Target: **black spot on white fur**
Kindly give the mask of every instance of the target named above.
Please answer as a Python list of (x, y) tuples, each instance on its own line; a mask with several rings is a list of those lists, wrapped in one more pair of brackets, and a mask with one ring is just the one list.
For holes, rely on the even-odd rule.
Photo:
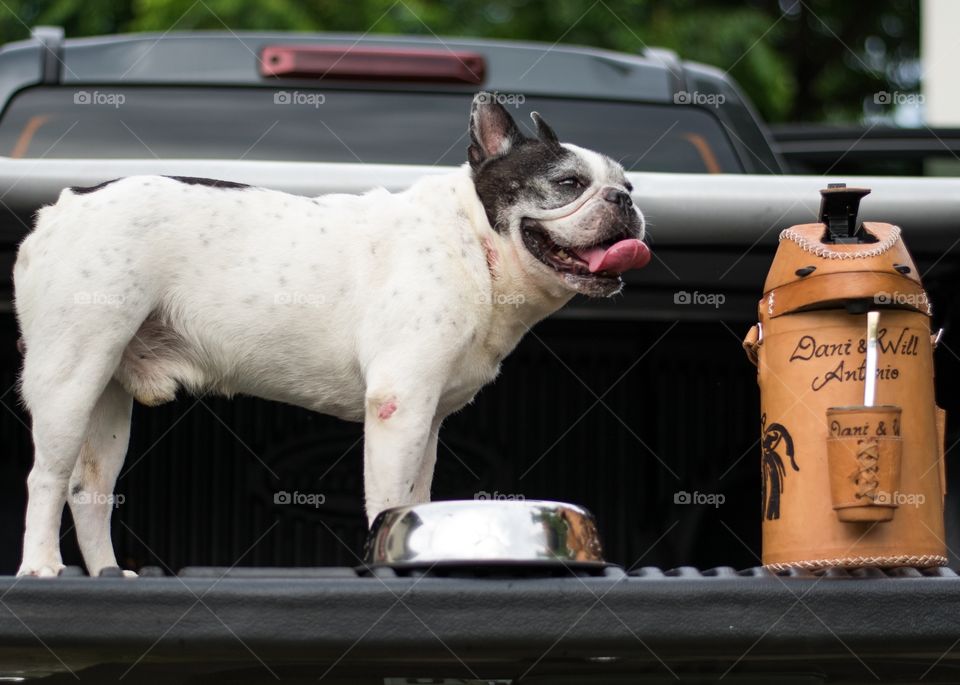
[[(214, 188), (229, 189), (247, 189), (253, 187), (247, 184), (230, 181), (197, 177), (179, 176), (167, 176), (165, 177), (188, 185), (200, 185)], [(93, 186), (85, 187), (70, 187), (71, 192), (76, 195), (84, 195), (92, 193), (102, 189), (118, 181), (123, 180), (123, 178), (115, 178)], [(150, 184), (146, 181), (143, 185), (146, 187)]]
[(70, 187), (71, 192), (76, 195), (82, 195), (92, 193), (105, 187), (122, 179), (118, 178), (103, 182), (94, 186), (86, 187)]
[(176, 176), (167, 176), (167, 178), (189, 185), (200, 185), (214, 188), (229, 189), (247, 189), (252, 187), (251, 185), (230, 181), (198, 177)]

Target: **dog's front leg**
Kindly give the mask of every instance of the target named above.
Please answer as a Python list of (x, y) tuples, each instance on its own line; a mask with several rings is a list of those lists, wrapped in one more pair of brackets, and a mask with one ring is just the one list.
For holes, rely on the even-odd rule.
[[(435, 420), (439, 391), (431, 382), (404, 383), (391, 373), (389, 377), (375, 377), (368, 379), (366, 398), (364, 456), (364, 477), (366, 512), (370, 523), (383, 509), (417, 502), (429, 497), (429, 482), (424, 484), (424, 479), (431, 480), (437, 443), (432, 439), (434, 426), (439, 427)], [(432, 450), (429, 467), (425, 469), (428, 450)]]
[(439, 434), (442, 418), (436, 416), (430, 428), (430, 433), (421, 463), (420, 468), (411, 496), (411, 503), (417, 504), (431, 501), (431, 489), (437, 457)]

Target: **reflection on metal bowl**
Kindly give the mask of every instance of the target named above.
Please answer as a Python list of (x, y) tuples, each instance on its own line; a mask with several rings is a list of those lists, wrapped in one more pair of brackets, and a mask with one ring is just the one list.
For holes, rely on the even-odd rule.
[(367, 541), (365, 561), (368, 566), (419, 567), (438, 565), (549, 565), (604, 566), (598, 532), (592, 515), (583, 508), (569, 504), (547, 501), (453, 500), (387, 509), (375, 519)]

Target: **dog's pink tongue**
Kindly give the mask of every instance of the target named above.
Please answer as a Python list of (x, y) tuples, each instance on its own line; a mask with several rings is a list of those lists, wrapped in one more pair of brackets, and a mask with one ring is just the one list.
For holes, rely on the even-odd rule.
[(651, 258), (651, 254), (646, 244), (636, 239), (624, 239), (607, 248), (596, 247), (578, 251), (580, 258), (586, 261), (591, 272), (608, 271), (620, 274), (629, 270), (642, 268), (647, 265)]

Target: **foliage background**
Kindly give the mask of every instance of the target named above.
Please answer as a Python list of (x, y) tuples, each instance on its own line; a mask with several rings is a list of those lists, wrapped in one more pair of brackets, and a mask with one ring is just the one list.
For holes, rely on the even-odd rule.
[(674, 49), (682, 58), (711, 64), (731, 73), (767, 120), (849, 122), (883, 114), (872, 98), (877, 91), (913, 92), (919, 87), (919, 0), (872, 0), (868, 3), (809, 0), (490, 0), (481, 3), (464, 0), (353, 0), (346, 2), (281, 0), (0, 0), (0, 42), (27, 38), (31, 25), (48, 24), (64, 26), (68, 37), (136, 31), (259, 29), (455, 35), (523, 39), (588, 45), (639, 53), (648, 45)]

